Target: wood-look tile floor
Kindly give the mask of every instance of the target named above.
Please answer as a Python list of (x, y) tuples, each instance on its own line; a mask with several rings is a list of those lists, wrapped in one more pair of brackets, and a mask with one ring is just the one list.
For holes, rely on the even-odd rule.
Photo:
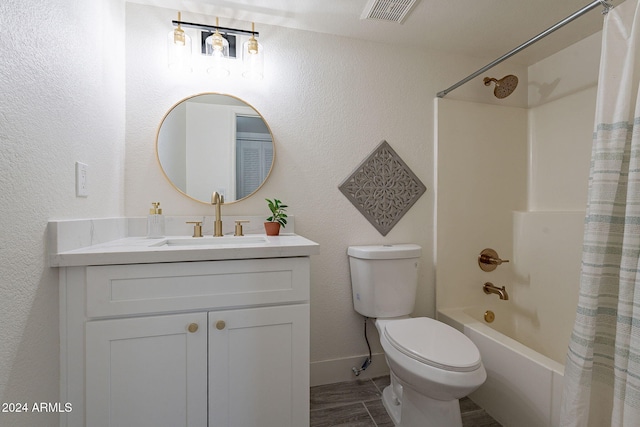
[[(310, 427), (336, 427), (340, 426), (357, 427), (394, 427), (393, 423), (386, 411), (381, 400), (382, 391), (389, 383), (389, 375), (377, 378), (310, 387)], [(501, 425), (492, 418), (481, 408), (469, 399), (465, 398), (460, 400), (463, 427), (501, 427)]]

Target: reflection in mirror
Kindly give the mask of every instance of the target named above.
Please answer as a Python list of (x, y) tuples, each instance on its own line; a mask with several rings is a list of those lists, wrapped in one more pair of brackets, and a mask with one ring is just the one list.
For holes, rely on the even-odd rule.
[(272, 168), (274, 157), (273, 137), (267, 124), (259, 113), (244, 101), (229, 95), (206, 93), (184, 99), (169, 110), (159, 127), (156, 144), (157, 156), (162, 170), (171, 183), (182, 193), (201, 202), (210, 203), (211, 193), (217, 190), (224, 198), (226, 203), (240, 200), (251, 195), (265, 182)]

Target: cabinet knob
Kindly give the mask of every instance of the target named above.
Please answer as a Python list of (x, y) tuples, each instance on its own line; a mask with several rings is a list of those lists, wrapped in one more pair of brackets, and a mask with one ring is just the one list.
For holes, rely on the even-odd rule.
[(223, 330), (226, 326), (226, 324), (224, 320), (218, 320), (215, 325), (218, 330)]
[(188, 330), (189, 332), (194, 333), (198, 330), (199, 327), (197, 323), (191, 323), (190, 325), (189, 323)]

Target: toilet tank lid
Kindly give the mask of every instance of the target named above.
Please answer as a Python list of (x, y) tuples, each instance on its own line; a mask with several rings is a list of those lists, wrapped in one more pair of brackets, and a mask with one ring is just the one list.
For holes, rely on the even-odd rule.
[(396, 259), (417, 258), (421, 256), (421, 246), (414, 244), (396, 244), (392, 245), (381, 245), (359, 246), (349, 246), (347, 252), (349, 256), (362, 259)]

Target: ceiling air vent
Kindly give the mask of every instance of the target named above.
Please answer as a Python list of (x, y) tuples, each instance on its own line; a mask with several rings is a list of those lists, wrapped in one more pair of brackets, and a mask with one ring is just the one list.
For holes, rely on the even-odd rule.
[(369, 0), (369, 1), (361, 17), (363, 19), (402, 23), (414, 5), (419, 0)]

